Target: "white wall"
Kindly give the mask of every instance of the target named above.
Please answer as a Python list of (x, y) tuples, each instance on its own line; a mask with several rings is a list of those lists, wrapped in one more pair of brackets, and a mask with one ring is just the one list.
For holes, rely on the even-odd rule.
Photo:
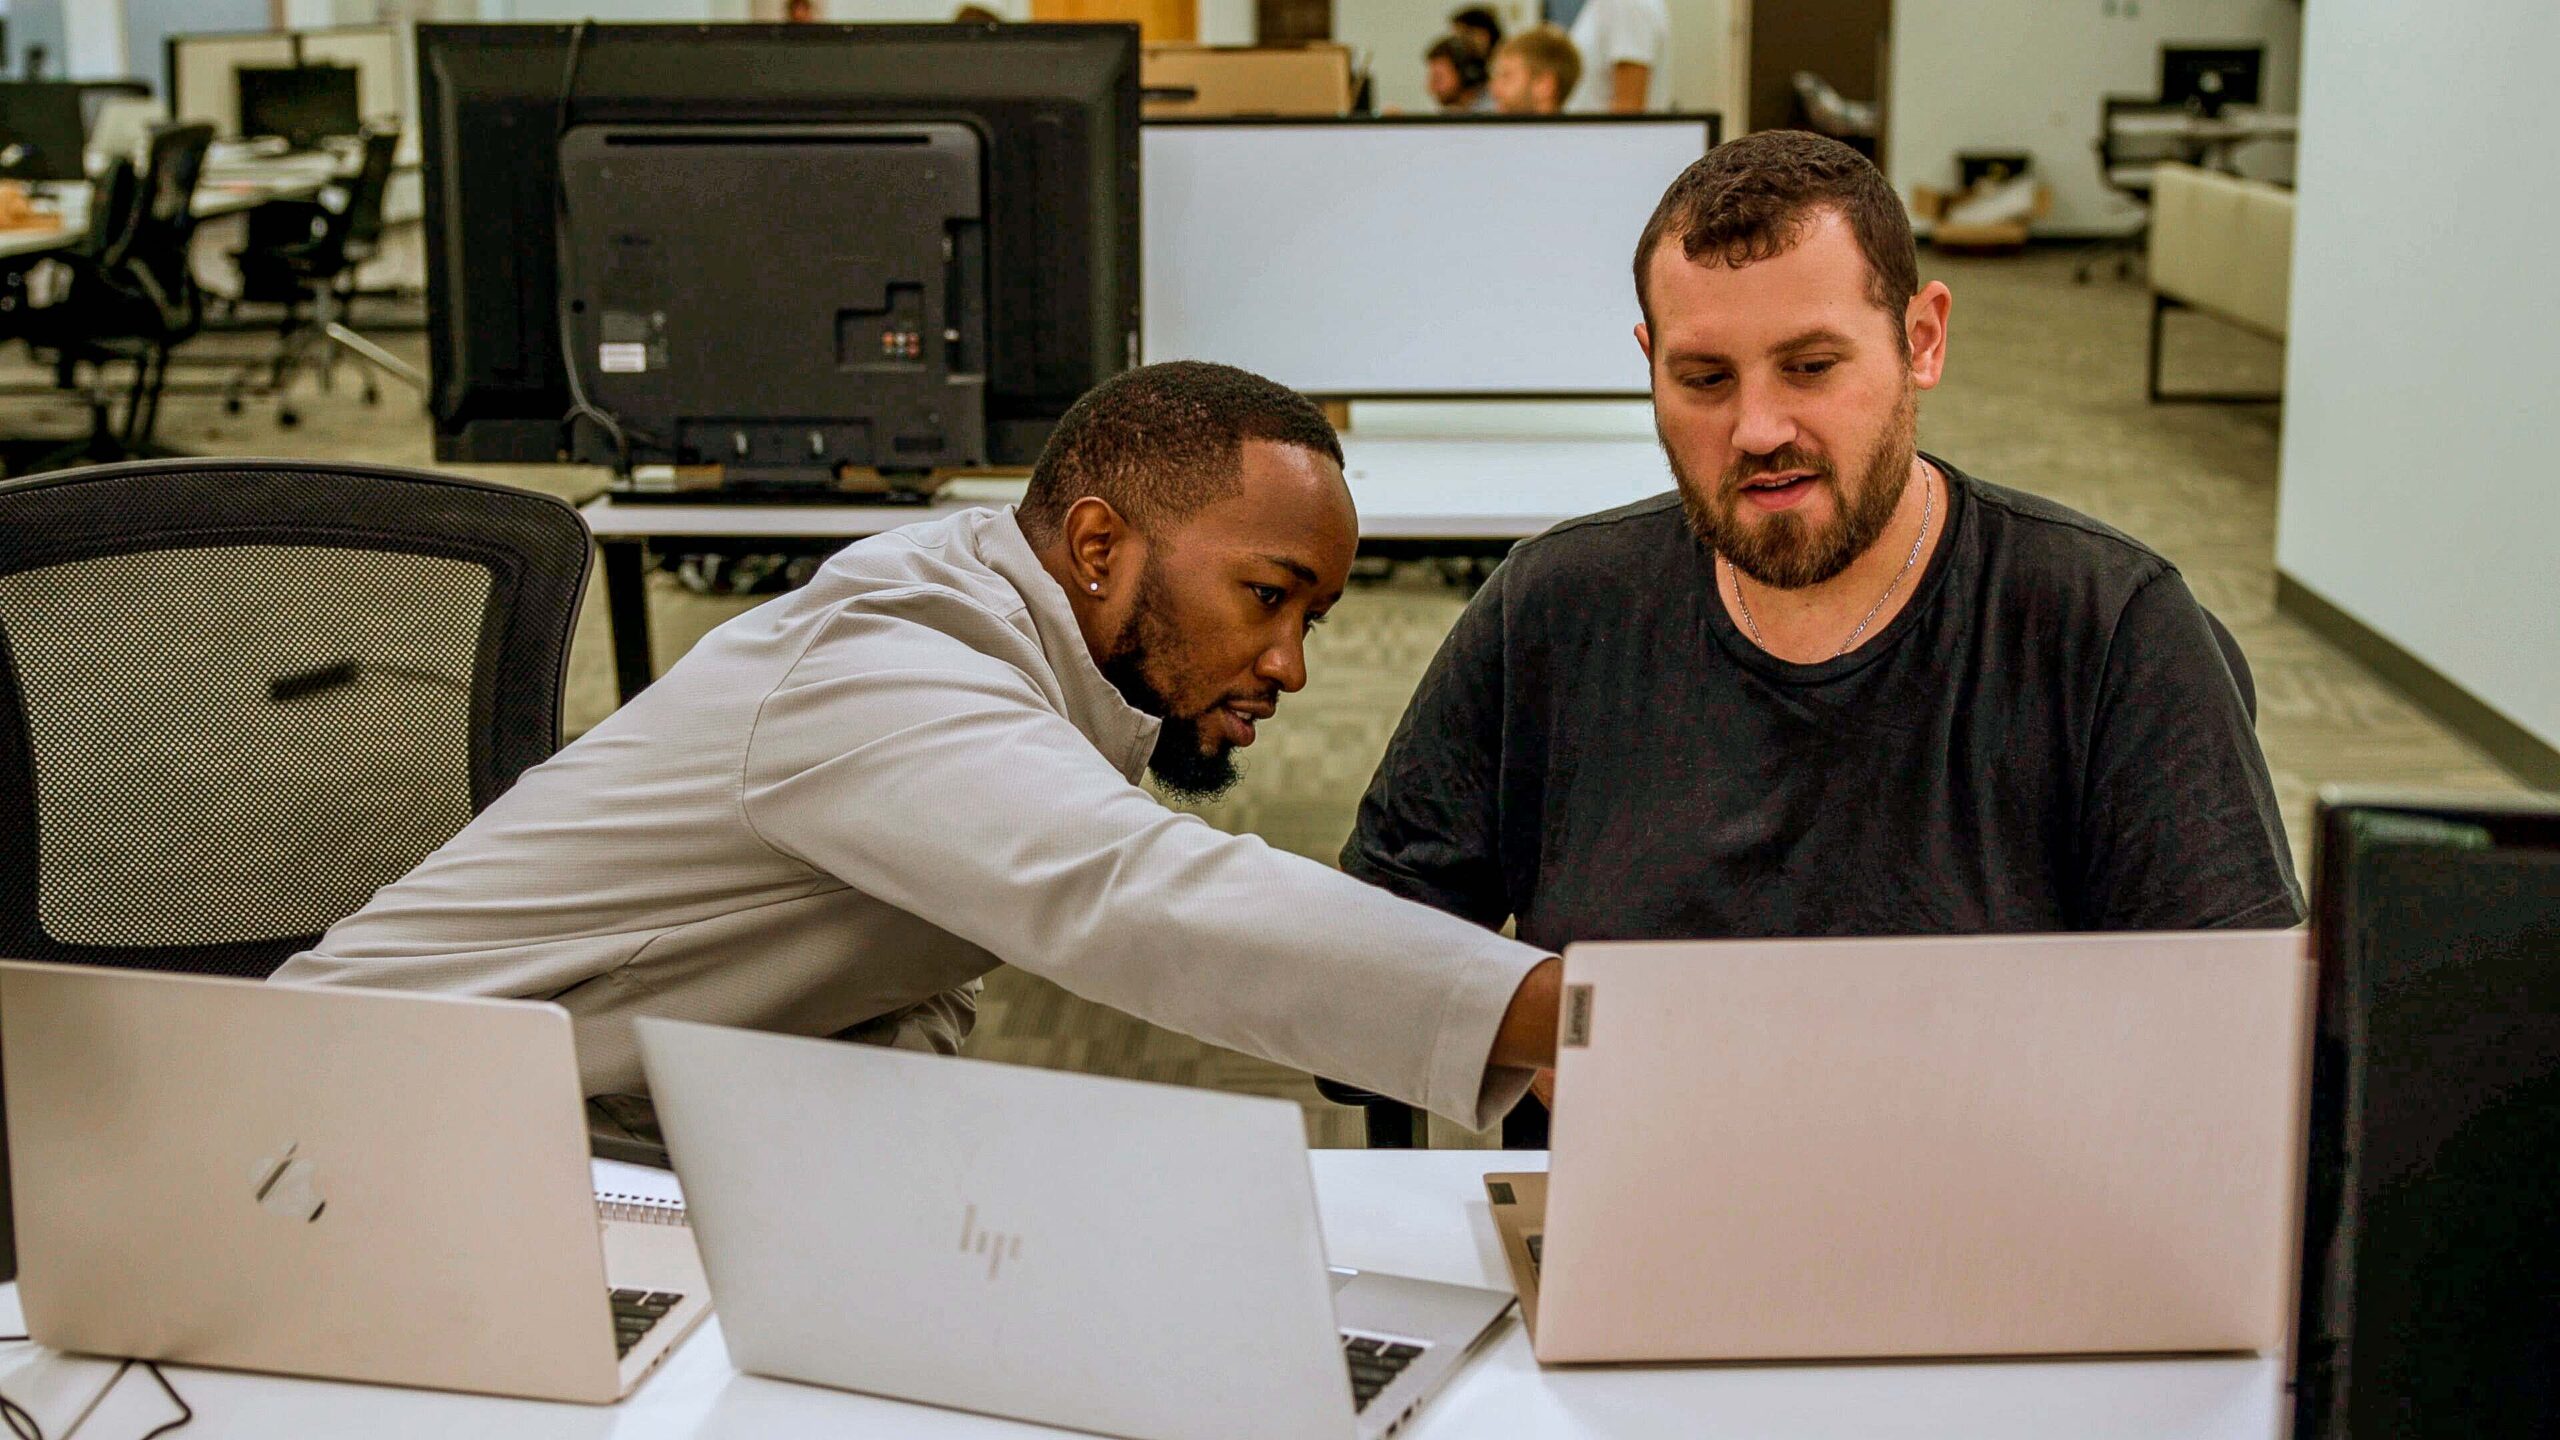
[[(1355, 62), (1374, 65), (1376, 104), (1383, 110), (1430, 114), (1435, 108), (1424, 84), (1423, 51), (1448, 30), (1447, 17), (1467, 0), (1334, 0), (1334, 37), (1355, 50)], [(1672, 52), (1668, 62), (1673, 107), (1683, 111), (1720, 110), (1727, 116), (1726, 133), (1732, 135), (1739, 108), (1732, 98), (1735, 0), (1665, 0), (1672, 32)], [(1489, 6), (1502, 18), (1506, 35), (1535, 24), (1542, 8), (1532, 0), (1499, 0)], [(1204, 33), (1214, 9), (1233, 0), (1200, 0)]]
[(2548, 77), (2560, 63), (2560, 9), (2545, 0), (2317, 0), (2308, 6), (2303, 148), (2295, 238), (2277, 564), (2280, 568), (2549, 744), (2560, 748), (2560, 413), (2560, 287), (2550, 279), (2549, 239), (2560, 230), (2560, 193), (2550, 152)]
[(127, 59), (122, 5), (104, 0), (69, 0), (64, 13), (64, 51), (53, 58), (51, 65), (69, 79), (117, 78), (125, 74)]
[[(2139, 211), (2101, 184), (2093, 149), (2103, 94), (2157, 94), (2159, 47), (2165, 43), (2264, 44), (2268, 49), (2263, 101), (2270, 109), (2291, 110), (2296, 102), (2302, 17), (2325, 0), (2095, 0), (1898, 0), (1894, 7), (1887, 117), (1888, 176), (1906, 199), (1915, 185), (1949, 186), (1958, 150), (2026, 150), (2056, 199), (2039, 232), (2060, 235), (2118, 232), (2138, 222)], [(2251, 173), (2288, 173), (2290, 158), (2278, 146), (2254, 146), (2242, 151), (2242, 169)]]

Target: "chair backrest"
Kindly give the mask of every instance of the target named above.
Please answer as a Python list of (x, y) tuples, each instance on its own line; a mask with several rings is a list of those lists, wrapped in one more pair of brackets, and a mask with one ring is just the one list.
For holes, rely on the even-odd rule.
[(118, 158), (93, 182), (88, 220), (87, 253), (108, 269), (121, 266), (140, 225), (144, 212), (144, 194), (137, 168), (130, 159)]
[(0, 956), (261, 977), (407, 871), (557, 747), (564, 664), (591, 549), (576, 511), (547, 496), (454, 477), (376, 467), (253, 460), (185, 460), (75, 469), (0, 486)]
[(397, 129), (370, 128), (365, 132), (360, 167), (348, 183), (346, 205), (336, 221), (343, 229), (341, 252), (369, 253), (377, 243), (383, 230), (385, 201), (400, 135)]
[(201, 317), (202, 296), (194, 280), (190, 256), (196, 225), (193, 203), (213, 137), (212, 126), (196, 124), (159, 127), (152, 132), (140, 181), (144, 209), (123, 259), (146, 274), (156, 289), (163, 327), (174, 339), (192, 333)]
[(2101, 117), (2096, 146), (2101, 177), (2110, 187), (2131, 195), (2148, 194), (2151, 167), (2162, 161), (2193, 159), (2198, 147), (2195, 141), (2180, 130), (2147, 131), (2122, 124), (2127, 121), (2155, 120), (2163, 124), (2185, 125), (2192, 113), (2184, 105), (2167, 103), (2152, 97), (2109, 95), (2101, 98)]

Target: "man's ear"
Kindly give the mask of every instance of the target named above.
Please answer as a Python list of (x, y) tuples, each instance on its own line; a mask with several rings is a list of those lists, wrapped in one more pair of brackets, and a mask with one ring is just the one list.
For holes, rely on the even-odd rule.
[(1650, 367), (1653, 357), (1653, 349), (1650, 338), (1649, 325), (1645, 322), (1639, 321), (1632, 331), (1641, 351)]
[(1134, 573), (1136, 536), (1134, 530), (1112, 505), (1098, 497), (1086, 496), (1073, 503), (1061, 522), (1061, 533), (1072, 581), (1081, 599), (1106, 599), (1112, 591), (1115, 573), (1124, 576)]
[(1951, 293), (1943, 282), (1931, 281), (1913, 298), (1906, 310), (1905, 335), (1912, 383), (1919, 389), (1932, 389), (1940, 382), (1946, 360)]

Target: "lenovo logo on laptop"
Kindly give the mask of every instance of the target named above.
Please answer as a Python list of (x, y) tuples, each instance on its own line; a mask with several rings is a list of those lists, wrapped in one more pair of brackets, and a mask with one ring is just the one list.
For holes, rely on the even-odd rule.
[(998, 1276), (1002, 1263), (1007, 1259), (1019, 1260), (1023, 1240), (1020, 1235), (989, 1231), (976, 1225), (976, 1207), (973, 1203), (966, 1206), (959, 1248), (962, 1252), (984, 1255), (988, 1262), (987, 1276), (991, 1281)]

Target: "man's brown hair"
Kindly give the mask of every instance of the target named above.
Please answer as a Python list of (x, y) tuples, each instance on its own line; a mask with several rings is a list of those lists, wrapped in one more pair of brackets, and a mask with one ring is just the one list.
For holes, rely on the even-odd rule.
[(1505, 53), (1516, 54), (1533, 73), (1554, 77), (1555, 101), (1560, 108), (1579, 82), (1583, 67), (1580, 54), (1565, 31), (1552, 24), (1541, 24), (1503, 40), (1495, 52), (1497, 57)]
[(1809, 132), (1783, 130), (1754, 133), (1717, 146), (1684, 170), (1664, 193), (1636, 248), (1633, 270), (1639, 304), (1650, 322), (1646, 272), (1659, 245), (1676, 238), (1690, 262), (1737, 267), (1771, 259), (1794, 248), (1823, 211), (1839, 212), (1851, 228), (1868, 266), (1870, 299), (1895, 319), (1897, 337), (1902, 335), (1901, 319), (1919, 287), (1914, 240), (1904, 207), (1875, 165), (1847, 144)]

